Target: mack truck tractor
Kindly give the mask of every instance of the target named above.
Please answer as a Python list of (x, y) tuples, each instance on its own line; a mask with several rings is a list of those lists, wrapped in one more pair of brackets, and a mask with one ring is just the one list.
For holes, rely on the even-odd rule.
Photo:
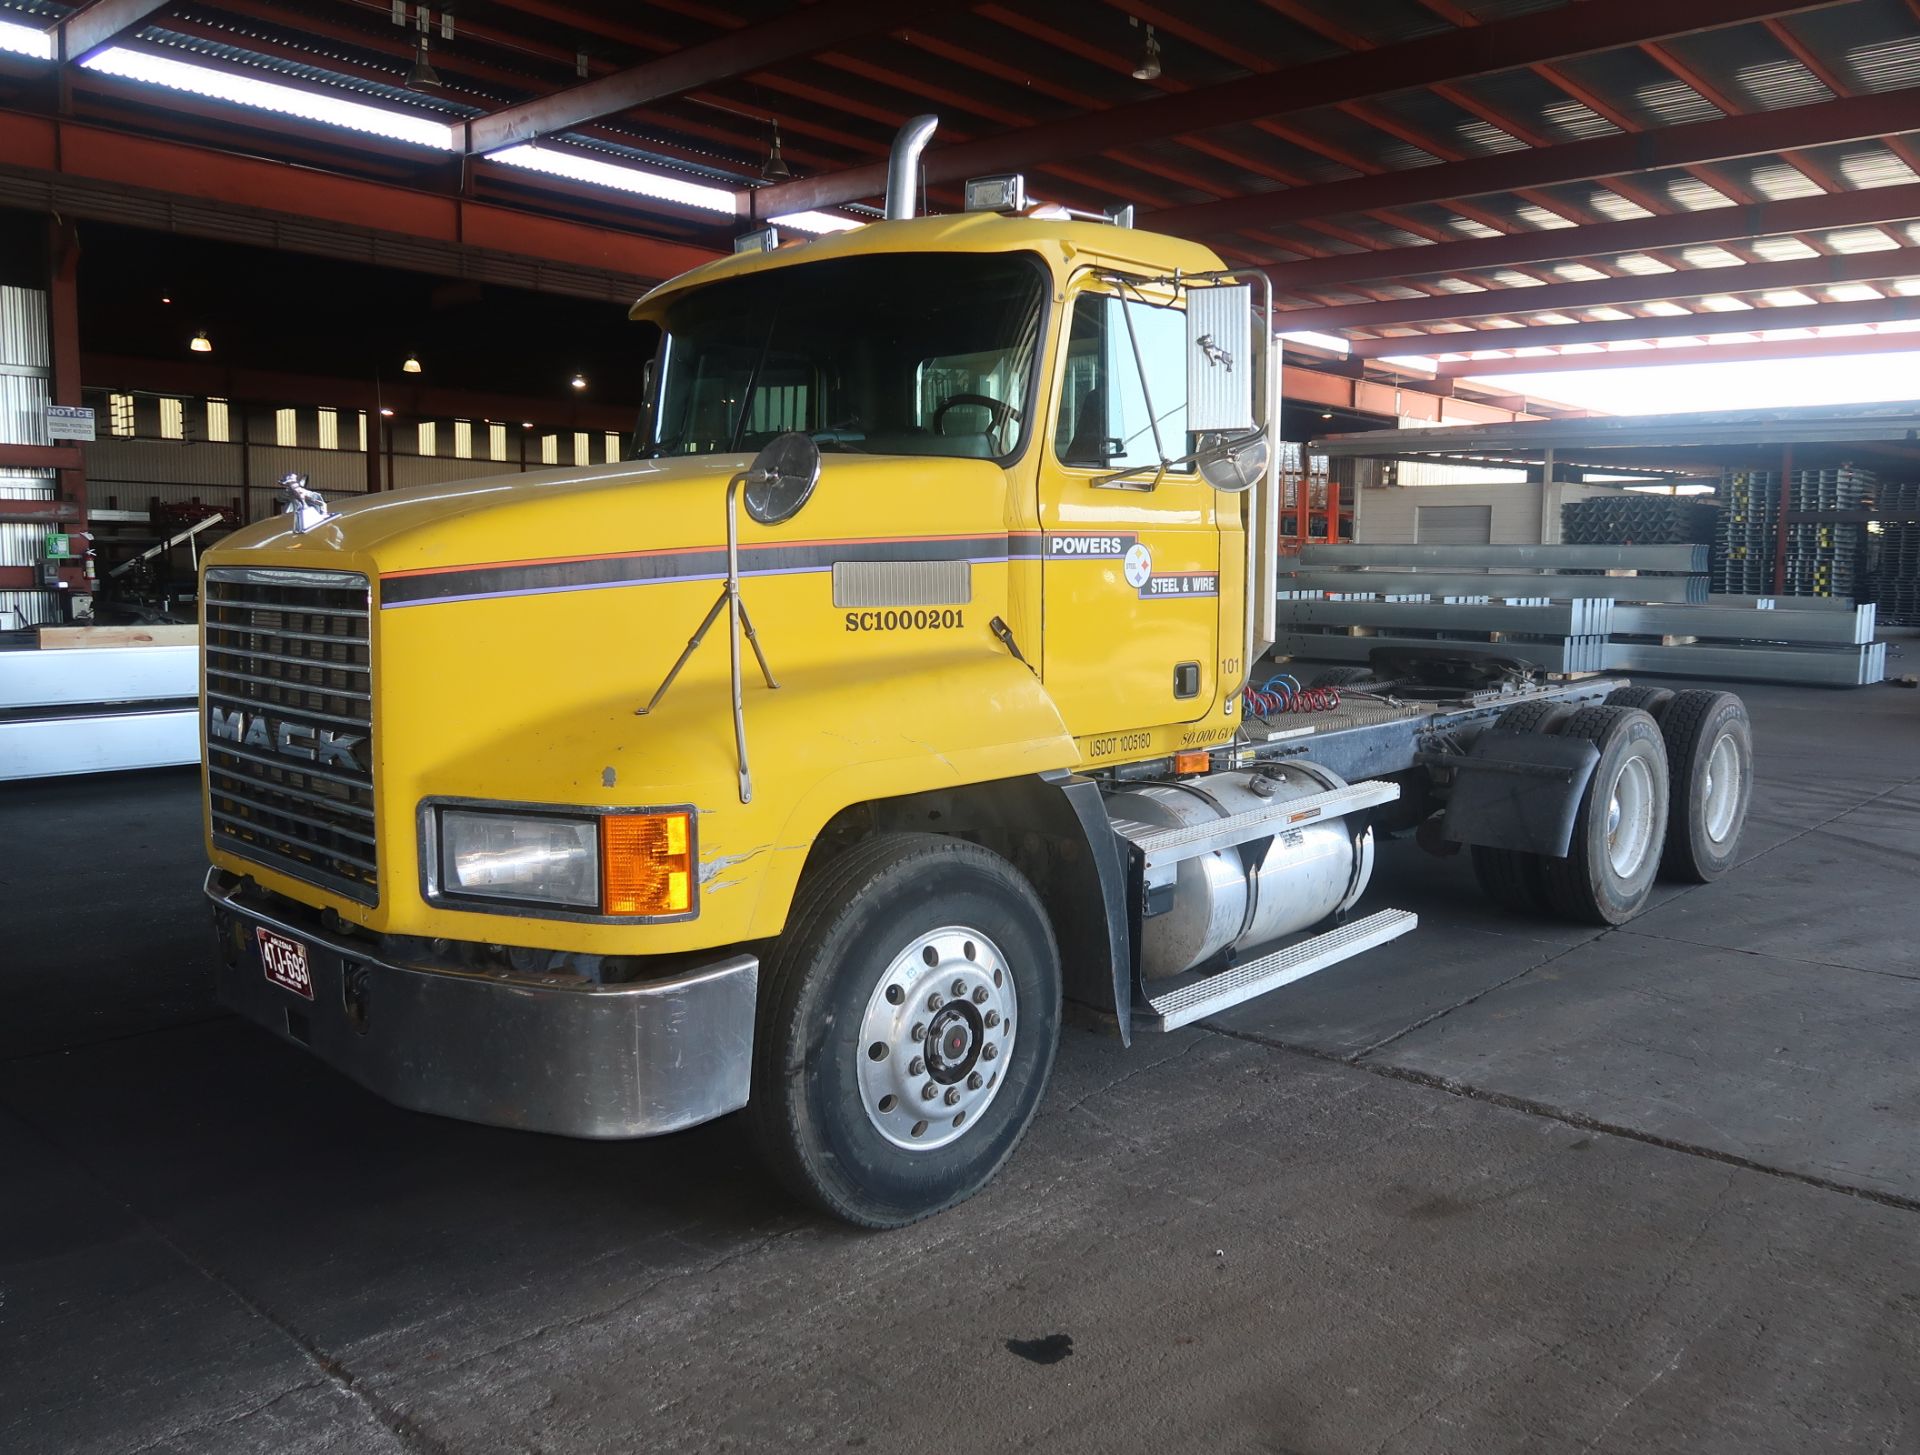
[(780, 1180), (833, 1215), (870, 1228), (901, 1226), (968, 1198), (1002, 1167), (1035, 1117), (1068, 1004), (1123, 1042), (1188, 1025), (1407, 934), (1413, 914), (1365, 904), (1378, 830), (1469, 853), (1485, 889), (1513, 910), (1618, 924), (1641, 910), (1658, 874), (1708, 880), (1733, 865), (1752, 782), (1748, 717), (1733, 695), (1640, 688), (1603, 676), (1550, 682), (1522, 662), (1394, 660), (1318, 699), (1264, 693), (1275, 614), (1280, 363), (1267, 280), (1194, 243), (1028, 199), (1020, 177), (976, 178), (960, 215), (914, 216), (919, 160), (934, 120), (916, 118), (895, 145), (884, 221), (794, 244), (762, 231), (634, 304), (636, 357), (648, 356), (631, 459), (329, 501), (290, 478), (286, 513), (252, 524), (206, 555), (202, 575), (205, 830), (225, 1004), (404, 1108), (587, 1139), (665, 1134), (741, 1110)]

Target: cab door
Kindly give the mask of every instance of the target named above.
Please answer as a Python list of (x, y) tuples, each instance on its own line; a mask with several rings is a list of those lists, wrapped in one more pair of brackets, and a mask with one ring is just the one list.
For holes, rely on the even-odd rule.
[[(1050, 437), (1041, 441), (1038, 508), (1044, 599), (1043, 676), (1071, 731), (1078, 737), (1195, 721), (1210, 711), (1217, 688), (1222, 558), (1214, 491), (1189, 467), (1099, 484), (1114, 472), (1188, 454), (1186, 323), (1182, 310), (1093, 285), (1073, 296)], [(1129, 747), (1122, 741), (1109, 750), (1124, 757)]]

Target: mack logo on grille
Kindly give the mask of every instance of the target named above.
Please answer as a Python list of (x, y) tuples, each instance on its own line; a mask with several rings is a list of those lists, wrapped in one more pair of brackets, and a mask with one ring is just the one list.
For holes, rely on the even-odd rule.
[(366, 736), (335, 732), (296, 722), (210, 707), (208, 735), (324, 766), (335, 766), (357, 773), (365, 771), (352, 752)]

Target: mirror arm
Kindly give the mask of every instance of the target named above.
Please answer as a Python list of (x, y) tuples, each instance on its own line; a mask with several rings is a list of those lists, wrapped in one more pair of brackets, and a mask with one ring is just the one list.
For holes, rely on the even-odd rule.
[(1170, 465), (1161, 436), (1158, 416), (1155, 410), (1148, 382), (1147, 372), (1127, 299), (1123, 295), (1120, 300), (1123, 318), (1133, 355), (1159, 463), (1158, 470), (1163, 474)]

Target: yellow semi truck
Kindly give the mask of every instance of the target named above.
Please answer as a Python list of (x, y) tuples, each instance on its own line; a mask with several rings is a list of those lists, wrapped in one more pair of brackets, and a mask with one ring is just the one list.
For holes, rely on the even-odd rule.
[(1744, 710), (1724, 693), (1703, 705), (1602, 680), (1544, 686), (1521, 669), (1449, 686), (1416, 669), (1333, 712), (1249, 718), (1249, 677), (1272, 636), (1279, 374), (1263, 283), (1193, 243), (1027, 201), (1020, 178), (978, 179), (962, 216), (912, 217), (922, 121), (896, 147), (886, 221), (793, 246), (762, 234), (638, 301), (636, 349), (650, 353), (632, 460), (367, 496), (335, 507), (290, 479), (289, 512), (241, 530), (205, 557), (202, 581), (206, 834), (225, 1003), (401, 1105), (476, 1121), (593, 1138), (659, 1135), (746, 1107), (771, 1164), (793, 1189), (851, 1222), (893, 1227), (947, 1207), (983, 1186), (1019, 1143), (1048, 1081), (1065, 1000), (1087, 1007), (1122, 1037), (1184, 1025), (1406, 933), (1412, 914), (1354, 914), (1372, 872), (1373, 823), (1439, 822), (1508, 904), (1613, 921), (1638, 911), (1658, 867), (1706, 878), (1731, 864), (1752, 775)]

